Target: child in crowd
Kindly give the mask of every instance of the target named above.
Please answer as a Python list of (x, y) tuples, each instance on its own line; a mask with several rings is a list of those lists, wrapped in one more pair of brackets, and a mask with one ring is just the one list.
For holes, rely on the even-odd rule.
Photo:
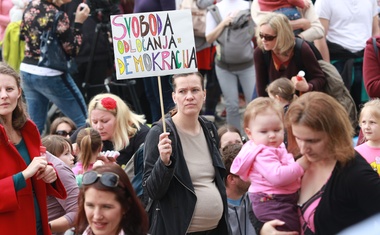
[[(284, 113), (285, 114), (288, 109), (290, 104), (298, 97), (295, 93), (295, 87), (293, 82), (287, 78), (286, 77), (282, 77), (278, 79), (277, 79), (270, 83), (266, 90), (269, 96), (269, 97), (273, 99), (283, 107)], [(286, 130), (284, 130), (284, 143), (286, 147), (288, 147), (287, 134)]]
[(366, 141), (366, 142), (355, 147), (355, 150), (361, 154), (376, 172), (380, 175), (380, 98), (375, 98), (365, 103), (361, 111), (359, 119), (359, 124)]
[(225, 124), (218, 128), (219, 145), (219, 149), (221, 153), (223, 149), (223, 148), (228, 145), (231, 144), (244, 144), (244, 137), (242, 137), (240, 132), (237, 128), (233, 126), (228, 124)]
[(76, 176), (77, 182), (80, 187), (81, 185), (83, 173), (93, 169), (94, 167), (102, 165), (109, 162), (116, 162), (116, 158), (121, 154), (116, 151), (101, 152), (103, 146), (103, 142), (102, 142), (100, 133), (96, 130), (90, 127), (80, 130), (77, 136), (76, 142), (78, 149), (78, 161), (74, 167), (73, 171)]
[(287, 110), (292, 101), (293, 101), (298, 97), (295, 93), (295, 87), (293, 82), (287, 78), (283, 77), (277, 79), (270, 83), (266, 90), (270, 98), (274, 99), (277, 102), (283, 107), (284, 111), (285, 114)]
[(73, 151), (72, 146), (70, 140), (62, 136), (56, 135), (49, 135), (42, 138), (42, 145), (46, 147), (46, 150), (64, 162), (65, 164), (71, 168), (74, 166), (74, 157), (72, 154)]
[(45, 146), (48, 152), (46, 155), (48, 162), (54, 165), (54, 167), (64, 186), (67, 193), (67, 199), (59, 199), (49, 196), (47, 198), (48, 218), (50, 229), (53, 235), (63, 235), (65, 231), (72, 227), (78, 210), (78, 201), (79, 189), (73, 172), (71, 169), (74, 164), (74, 158), (72, 154), (72, 146), (70, 140), (62, 136), (56, 135), (49, 135), (42, 138), (42, 145)]
[(253, 210), (256, 216), (260, 221), (265, 222), (275, 219), (280, 219), (286, 223), (282, 226), (278, 227), (279, 230), (288, 231), (300, 231), (300, 225), (297, 210), (298, 190), (300, 187), (300, 180), (307, 166), (306, 158), (302, 157), (295, 162), (293, 155), (288, 153), (283, 142), (284, 137), (283, 112), (281, 106), (269, 97), (259, 97), (249, 103), (244, 114), (244, 129), (249, 139), (244, 145), (231, 166), (231, 173), (238, 175), (244, 181), (252, 181), (248, 191), (252, 204)]

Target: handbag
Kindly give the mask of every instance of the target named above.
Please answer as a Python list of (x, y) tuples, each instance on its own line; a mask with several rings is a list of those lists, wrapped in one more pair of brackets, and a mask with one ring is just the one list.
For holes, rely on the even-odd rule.
[(75, 72), (76, 68), (75, 62), (72, 58), (67, 56), (57, 36), (56, 32), (59, 16), (64, 12), (58, 11), (55, 16), (54, 22), (51, 30), (45, 31), (42, 34), (40, 38), (40, 56), (38, 66), (49, 68), (57, 70), (64, 72), (71, 72), (69, 73)]

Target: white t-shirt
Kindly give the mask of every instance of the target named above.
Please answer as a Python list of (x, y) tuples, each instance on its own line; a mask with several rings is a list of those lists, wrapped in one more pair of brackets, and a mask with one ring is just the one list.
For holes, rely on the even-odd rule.
[[(221, 0), (223, 1), (217, 3), (216, 5), (218, 8), (222, 18), (223, 19), (228, 15), (241, 10), (249, 9), (250, 5), (249, 1), (241, 0)], [(214, 30), (217, 26), (218, 25), (210, 12), (208, 12), (206, 16), (206, 27), (205, 34), (207, 35)]]
[(317, 0), (315, 3), (315, 9), (320, 18), (329, 20), (329, 27), (326, 38), (331, 42), (336, 43), (342, 46), (352, 52), (356, 52), (364, 49), (368, 38), (372, 37), (372, 33), (373, 17), (377, 15), (377, 0)]

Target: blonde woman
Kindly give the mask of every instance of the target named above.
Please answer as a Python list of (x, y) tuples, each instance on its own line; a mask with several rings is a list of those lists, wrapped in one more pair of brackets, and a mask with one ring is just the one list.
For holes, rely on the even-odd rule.
[[(116, 159), (119, 165), (125, 165), (139, 147), (145, 140), (145, 137), (149, 130), (149, 128), (145, 123), (146, 121), (143, 115), (135, 114), (120, 97), (116, 95), (108, 93), (95, 95), (88, 105), (88, 124), (85, 126), (90, 126), (99, 132), (103, 143), (102, 151), (116, 151), (120, 152), (120, 156)], [(76, 138), (78, 131), (84, 127), (82, 127), (75, 133), (71, 137), (72, 143), (76, 142)]]
[[(295, 45), (295, 41), (300, 39), (296, 39), (294, 35), (293, 30), (288, 19), (285, 15), (276, 13), (268, 13), (261, 21), (256, 30), (256, 35), (258, 46), (255, 50), (254, 54), (256, 77), (256, 86), (258, 96), (269, 96), (265, 90), (269, 83), (281, 77), (286, 77), (294, 83), (297, 94), (312, 91), (321, 91), (324, 87), (326, 83), (326, 79), (322, 70), (318, 63), (313, 51), (306, 42), (302, 42), (301, 53), (296, 53)], [(302, 80), (298, 80), (296, 76), (300, 70), (305, 70), (306, 74)], [(304, 68), (298, 67), (296, 61), (303, 61)], [(301, 58), (296, 59), (296, 56), (301, 56)]]

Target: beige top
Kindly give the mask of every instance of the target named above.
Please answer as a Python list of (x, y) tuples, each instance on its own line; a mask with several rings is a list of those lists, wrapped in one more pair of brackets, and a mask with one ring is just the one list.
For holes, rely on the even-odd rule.
[(178, 128), (178, 134), (182, 144), (183, 154), (186, 161), (187, 165), (197, 198), (197, 200), (193, 216), (188, 232), (207, 231), (216, 228), (223, 213), (223, 204), (221, 196), (215, 184), (215, 169), (213, 165), (211, 156), (204, 133), (201, 129), (200, 133), (194, 136), (185, 133)]
[[(322, 38), (324, 35), (324, 29), (320, 21), (318, 16), (315, 11), (314, 6), (311, 2), (310, 7), (306, 9), (297, 8), (300, 12), (303, 18), (307, 19), (309, 20), (311, 25), (310, 28), (300, 33), (305, 40), (310, 41), (314, 41), (314, 40)], [(261, 11), (259, 5), (258, 1), (253, 1), (251, 7), (251, 15), (256, 25), (259, 26), (260, 20), (261, 22), (262, 17), (269, 13), (268, 11)]]

